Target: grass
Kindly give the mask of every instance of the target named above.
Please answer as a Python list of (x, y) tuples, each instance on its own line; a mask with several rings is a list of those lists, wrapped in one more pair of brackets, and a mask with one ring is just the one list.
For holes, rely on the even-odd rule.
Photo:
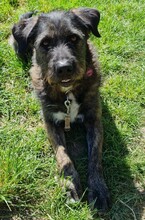
[[(123, 0), (91, 1), (85, 0), (84, 2), (75, 0), (71, 2), (55, 0), (50, 1), (44, 0), (1, 0), (0, 5), (0, 66), (1, 98), (0, 102), (1, 108), (0, 165), (0, 219), (36, 219), (41, 220), (45, 219), (52, 220), (90, 220), (94, 219), (129, 220), (136, 219), (140, 220), (145, 218), (144, 192), (145, 182), (145, 139), (141, 132), (145, 126), (145, 65), (144, 60), (145, 54), (144, 1), (130, 0), (132, 1)], [(99, 29), (103, 38), (95, 39), (92, 35), (92, 40), (97, 48), (102, 69), (103, 81), (101, 92), (103, 111), (104, 139), (103, 157), (104, 175), (109, 188), (111, 192), (112, 202), (112, 208), (103, 218), (95, 217), (87, 205), (86, 201), (75, 204), (67, 204), (65, 195), (58, 180), (59, 176), (56, 165), (55, 157), (46, 137), (40, 112), (40, 108), (31, 88), (30, 81), (28, 74), (28, 66), (24, 69), (12, 50), (8, 44), (8, 40), (11, 30), (12, 24), (17, 21), (19, 16), (26, 11), (33, 10), (48, 11), (57, 8), (63, 8), (65, 9), (82, 6), (98, 8), (101, 13), (101, 20)]]

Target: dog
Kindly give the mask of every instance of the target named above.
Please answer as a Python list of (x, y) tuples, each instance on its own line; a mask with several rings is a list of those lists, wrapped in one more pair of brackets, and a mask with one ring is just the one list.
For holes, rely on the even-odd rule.
[(27, 62), (32, 59), (32, 65), (30, 72), (33, 86), (41, 103), (44, 120), (49, 139), (53, 147), (60, 172), (64, 177), (68, 191), (68, 196), (71, 200), (76, 201), (80, 199), (81, 195), (81, 185), (79, 175), (69, 154), (67, 149), (65, 136), (73, 124), (81, 121), (85, 128), (88, 151), (88, 202), (103, 213), (108, 209), (110, 202), (110, 196), (102, 174), (102, 153), (103, 131), (101, 120), (101, 110), (99, 90), (101, 79), (100, 70), (96, 54), (93, 47), (89, 41), (89, 37), (91, 33), (96, 37), (100, 37), (98, 26), (100, 19), (100, 14), (98, 10), (90, 8), (79, 8), (66, 11), (60, 10), (33, 16), (33, 11), (22, 15), (18, 23), (14, 24), (12, 29), (13, 43), (14, 48), (17, 54), (23, 61)]

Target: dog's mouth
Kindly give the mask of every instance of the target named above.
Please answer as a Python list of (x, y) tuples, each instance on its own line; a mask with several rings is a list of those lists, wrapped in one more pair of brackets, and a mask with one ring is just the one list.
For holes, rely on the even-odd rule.
[(71, 84), (72, 86), (73, 80), (71, 79), (64, 79), (60, 81), (61, 86), (64, 87), (69, 87)]

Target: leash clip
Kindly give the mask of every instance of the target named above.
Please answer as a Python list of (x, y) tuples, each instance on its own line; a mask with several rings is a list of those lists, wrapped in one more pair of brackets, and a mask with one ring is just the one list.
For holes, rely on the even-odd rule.
[(70, 112), (70, 109), (71, 103), (69, 99), (68, 100), (68, 96), (67, 99), (64, 103), (65, 107), (66, 105), (67, 110), (67, 114), (71, 113)]

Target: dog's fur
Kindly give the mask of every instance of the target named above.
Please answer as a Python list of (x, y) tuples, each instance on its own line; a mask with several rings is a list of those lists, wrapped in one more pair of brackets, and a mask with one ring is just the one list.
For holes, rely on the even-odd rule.
[(28, 62), (32, 55), (32, 66), (30, 70), (33, 85), (40, 100), (42, 107), (47, 133), (55, 152), (58, 165), (66, 180), (70, 198), (76, 200), (80, 199), (81, 193), (81, 188), (79, 176), (68, 153), (65, 137), (64, 121), (66, 116), (67, 109), (64, 103), (68, 99), (70, 102), (69, 116), (71, 123), (81, 120), (85, 127), (88, 146), (88, 195), (89, 203), (94, 202), (94, 206), (104, 212), (109, 206), (109, 193), (103, 178), (101, 162), (102, 158), (102, 136), (103, 134), (101, 120), (101, 112), (99, 92), (100, 80), (100, 73), (96, 55), (88, 41), (89, 35), (92, 32), (96, 37), (100, 37), (98, 30), (98, 25), (100, 18), (100, 14), (96, 9), (81, 8), (68, 11), (54, 11), (47, 14), (42, 14), (38, 16), (32, 16), (33, 13), (28, 13), (22, 16), (19, 22), (13, 26), (12, 32), (14, 39), (14, 46), (16, 53), (24, 60)]

